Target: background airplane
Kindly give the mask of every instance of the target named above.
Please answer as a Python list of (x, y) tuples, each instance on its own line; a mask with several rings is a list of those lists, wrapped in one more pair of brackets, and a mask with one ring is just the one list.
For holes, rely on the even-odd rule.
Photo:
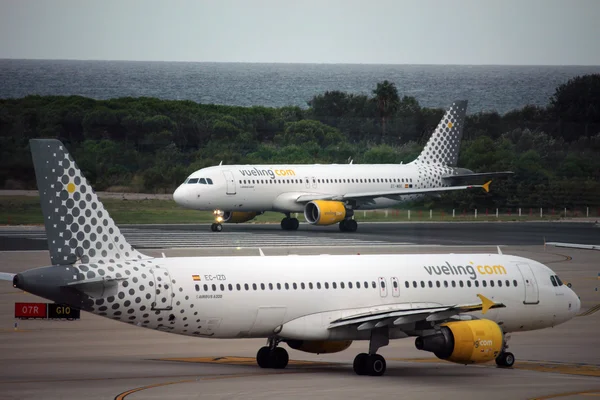
[(211, 231), (222, 231), (222, 223), (240, 223), (248, 221), (267, 211), (274, 211), (286, 214), (280, 223), (283, 230), (296, 230), (299, 226), (298, 219), (291, 217), (291, 213), (302, 213), (309, 224), (318, 225), (329, 225), (338, 223), (341, 231), (357, 231), (357, 222), (353, 218), (354, 210), (371, 210), (395, 206), (404, 201), (415, 200), (425, 195), (480, 187), (489, 192), (490, 181), (483, 183), (486, 179), (510, 175), (510, 171), (479, 173), (456, 167), (462, 136), (467, 104), (467, 100), (454, 102), (444, 115), (419, 156), (408, 164), (338, 164), (236, 165), (221, 165), (201, 169), (191, 174), (173, 193), (174, 201), (181, 206), (197, 210), (212, 210), (215, 215), (215, 221), (211, 226)]
[(156, 258), (140, 253), (128, 243), (63, 145), (57, 140), (39, 139), (30, 141), (52, 265), (27, 270), (18, 274), (0, 273), (0, 279), (12, 281), (14, 287), (44, 298), (108, 318), (146, 328), (195, 337), (220, 338), (266, 338), (268, 344), (257, 351), (257, 364), (263, 368), (286, 368), (289, 359), (288, 352), (278, 344), (284, 343), (296, 350), (313, 353), (331, 353), (346, 350), (354, 340), (368, 340), (368, 351), (357, 355), (352, 366), (356, 374), (378, 376), (386, 371), (386, 360), (376, 352), (394, 339), (414, 337), (416, 348), (435, 354), (440, 359), (462, 364), (496, 361), (500, 367), (511, 367), (515, 356), (507, 350), (508, 333), (556, 326), (574, 317), (580, 308), (578, 296), (547, 266), (526, 258), (500, 254), (451, 254), (357, 255), (242, 257), (190, 257)]

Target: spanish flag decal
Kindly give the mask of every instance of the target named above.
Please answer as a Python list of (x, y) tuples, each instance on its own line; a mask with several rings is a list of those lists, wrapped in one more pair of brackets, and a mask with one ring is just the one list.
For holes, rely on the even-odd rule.
[(194, 281), (200, 281), (201, 279), (200, 280), (200, 275), (192, 275)]

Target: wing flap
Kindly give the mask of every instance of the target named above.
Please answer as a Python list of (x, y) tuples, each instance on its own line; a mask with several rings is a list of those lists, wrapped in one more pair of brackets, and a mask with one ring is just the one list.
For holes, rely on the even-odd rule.
[(362, 312), (355, 314), (348, 315), (331, 322), (327, 329), (333, 329), (345, 326), (358, 325), (356, 330), (368, 330), (387, 325), (391, 322), (395, 325), (401, 325), (421, 321), (436, 322), (443, 321), (460, 314), (481, 311), (485, 315), (491, 308), (502, 308), (506, 307), (504, 304), (495, 302), (478, 293), (477, 296), (481, 299), (481, 303), (474, 304), (452, 305), (432, 307), (427, 306), (417, 307), (407, 308), (406, 304), (398, 305), (398, 309), (389, 309), (384, 311), (377, 309), (372, 312)]

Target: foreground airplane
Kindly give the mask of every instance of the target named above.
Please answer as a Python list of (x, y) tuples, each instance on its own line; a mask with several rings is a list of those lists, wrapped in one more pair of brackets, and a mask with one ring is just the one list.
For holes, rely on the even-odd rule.
[(440, 359), (462, 364), (481, 363), (495, 360), (502, 367), (513, 366), (515, 356), (507, 351), (507, 334), (556, 326), (574, 317), (580, 308), (578, 296), (562, 282), (552, 270), (539, 262), (521, 257), (499, 254), (452, 254), (196, 257), (154, 258), (138, 252), (127, 242), (62, 144), (56, 140), (41, 139), (30, 141), (52, 265), (28, 270), (17, 274), (0, 273), (0, 279), (12, 281), (14, 287), (44, 298), (108, 318), (142, 327), (188, 336), (211, 338), (266, 338), (268, 343), (257, 352), (257, 364), (263, 368), (284, 368), (288, 362), (288, 352), (278, 344), (285, 343), (292, 349), (313, 353), (331, 353), (346, 350), (354, 340), (368, 340), (368, 351), (356, 355), (353, 367), (356, 374), (379, 376), (385, 372), (387, 362), (377, 351), (392, 339), (414, 337), (416, 348), (435, 354)]
[(192, 209), (213, 211), (217, 220), (211, 225), (211, 231), (222, 231), (222, 223), (239, 223), (246, 222), (267, 211), (281, 212), (285, 214), (280, 226), (285, 230), (296, 230), (299, 226), (299, 220), (290, 216), (292, 212), (303, 213), (306, 221), (314, 225), (330, 225), (338, 223), (341, 231), (357, 231), (357, 223), (353, 216), (355, 210), (371, 210), (395, 206), (405, 201), (413, 201), (426, 195), (481, 187), (488, 192), (490, 181), (483, 184), (469, 184), (491, 178), (510, 175), (510, 171), (482, 173), (474, 173), (470, 170), (456, 167), (463, 130), (467, 101), (456, 101), (446, 112), (421, 153), (415, 160), (407, 164), (285, 165), (222, 165), (205, 168), (194, 172), (173, 193), (174, 201), (181, 206)]

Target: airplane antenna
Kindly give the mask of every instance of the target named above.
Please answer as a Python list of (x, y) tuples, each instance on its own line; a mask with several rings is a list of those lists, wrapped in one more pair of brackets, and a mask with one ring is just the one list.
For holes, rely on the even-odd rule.
[(497, 246), (498, 254), (501, 255), (503, 254), (500, 248), (500, 246)]
[(163, 253), (165, 252), (160, 253), (162, 254), (163, 258), (166, 258), (165, 254)]
[(260, 256), (265, 256), (261, 248), (259, 248)]
[(220, 167), (222, 164), (222, 159), (219, 164)]

